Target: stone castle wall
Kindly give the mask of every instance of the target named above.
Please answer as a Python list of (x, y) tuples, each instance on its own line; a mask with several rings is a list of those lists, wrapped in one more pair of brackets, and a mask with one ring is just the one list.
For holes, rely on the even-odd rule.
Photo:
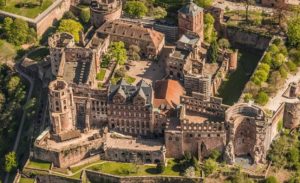
[(249, 31), (243, 30), (237, 27), (231, 27), (224, 25), (223, 26), (223, 32), (224, 36), (228, 38), (232, 44), (233, 43), (235, 45), (242, 45), (243, 47), (247, 47), (256, 49), (264, 51), (265, 50), (269, 47), (269, 44), (272, 38), (272, 37)]
[(121, 183), (175, 183), (173, 182), (180, 183), (200, 182), (202, 182), (204, 181), (200, 178), (194, 178), (192, 179), (184, 177), (174, 176), (146, 176), (134, 177), (136, 176), (123, 177), (115, 176), (103, 173), (87, 170), (86, 173), (86, 177), (92, 182), (102, 182)]

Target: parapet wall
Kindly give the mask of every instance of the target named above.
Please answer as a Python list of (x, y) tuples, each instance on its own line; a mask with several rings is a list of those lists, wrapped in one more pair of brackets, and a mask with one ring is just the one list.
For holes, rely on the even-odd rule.
[(125, 177), (115, 176), (108, 174), (97, 172), (88, 170), (84, 172), (86, 172), (86, 176), (89, 180), (91, 182), (105, 182), (124, 183), (175, 183), (173, 182), (180, 183), (184, 183), (199, 182), (203, 182), (203, 179), (201, 178), (190, 178), (175, 176), (144, 176), (134, 177), (136, 176)]

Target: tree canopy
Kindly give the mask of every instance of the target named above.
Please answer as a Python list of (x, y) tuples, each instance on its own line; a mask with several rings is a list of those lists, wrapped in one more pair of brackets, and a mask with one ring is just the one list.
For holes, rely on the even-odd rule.
[(213, 2), (212, 0), (195, 0), (195, 3), (199, 6), (203, 8), (206, 8), (211, 6)]
[(82, 25), (78, 22), (72, 19), (63, 19), (60, 23), (58, 28), (58, 32), (65, 32), (69, 33), (73, 35), (76, 42), (79, 42), (79, 34), (82, 29), (83, 29)]
[(296, 46), (300, 44), (300, 18), (299, 17), (291, 19), (288, 23), (288, 28), (287, 33), (289, 44), (293, 46)]
[(109, 49), (109, 53), (111, 57), (111, 59), (112, 59), (116, 61), (121, 65), (125, 64), (125, 62), (126, 62), (128, 58), (127, 55), (127, 51), (126, 51), (124, 42), (120, 41), (118, 42), (114, 42), (110, 45)]
[(210, 46), (207, 53), (207, 58), (209, 62), (213, 63), (217, 62), (218, 56), (218, 45), (216, 41), (213, 41)]
[(217, 33), (214, 27), (214, 24), (215, 20), (213, 16), (209, 13), (206, 13), (204, 17), (204, 38), (206, 42), (210, 43), (216, 40), (217, 38)]
[(10, 152), (6, 155), (5, 156), (5, 171), (7, 172), (11, 172), (15, 170), (16, 170), (17, 166), (16, 153), (14, 152)]
[(88, 23), (90, 20), (90, 10), (88, 9), (82, 9), (80, 12), (80, 18), (83, 23)]
[(21, 19), (17, 19), (13, 20), (10, 18), (8, 17), (4, 19), (3, 26), (4, 30), (4, 34), (8, 42), (12, 43), (15, 45), (21, 45), (27, 43), (32, 43), (36, 41), (36, 35), (35, 30), (29, 27), (27, 22)]
[(145, 4), (139, 1), (127, 1), (125, 5), (124, 10), (129, 16), (136, 18), (140, 18), (144, 17), (147, 14), (148, 10), (148, 9), (145, 5)]

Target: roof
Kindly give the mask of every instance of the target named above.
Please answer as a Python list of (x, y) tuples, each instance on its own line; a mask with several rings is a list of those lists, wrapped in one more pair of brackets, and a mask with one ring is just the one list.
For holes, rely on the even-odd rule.
[(159, 108), (163, 107), (164, 106), (168, 106), (172, 108), (176, 108), (176, 106), (180, 104), (180, 96), (181, 96), (185, 94), (185, 90), (184, 89), (179, 82), (180, 81), (172, 80), (160, 80), (155, 83), (154, 105), (154, 107)]
[(138, 95), (143, 98), (146, 99), (146, 105), (150, 105), (152, 102), (152, 87), (143, 80), (141, 80), (135, 85), (128, 84), (125, 80), (126, 79), (120, 79), (116, 85), (111, 85), (110, 84), (108, 98), (110, 102), (117, 93), (118, 93), (122, 95), (126, 100), (126, 102), (131, 102), (134, 97)]
[(135, 39), (141, 40), (149, 42), (149, 46), (156, 47), (154, 48), (159, 48), (159, 47), (164, 40), (164, 34), (149, 28), (146, 28), (136, 23), (129, 22), (118, 20), (114, 20), (116, 21), (105, 22), (98, 30), (98, 32), (105, 34), (120, 36)]
[(203, 8), (200, 7), (194, 3), (192, 2), (194, 1), (190, 0), (190, 2), (179, 10), (179, 12), (185, 14), (194, 16), (195, 15), (199, 13), (199, 12), (203, 12)]
[(191, 45), (193, 45), (197, 44), (198, 40), (199, 42), (199, 37), (197, 36), (192, 35), (188, 34), (183, 34), (178, 41), (179, 42)]

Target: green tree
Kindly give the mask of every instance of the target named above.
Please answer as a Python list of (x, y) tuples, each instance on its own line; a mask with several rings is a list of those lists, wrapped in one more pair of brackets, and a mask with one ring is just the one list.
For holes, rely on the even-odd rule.
[(16, 153), (14, 152), (9, 152), (9, 153), (5, 155), (5, 171), (9, 173), (15, 170), (16, 170), (17, 166)]
[(125, 5), (124, 10), (129, 16), (137, 18), (141, 18), (145, 16), (148, 12), (148, 9), (143, 2), (137, 1), (127, 1)]
[(128, 58), (127, 55), (127, 53), (124, 42), (120, 41), (118, 42), (114, 42), (110, 45), (109, 52), (111, 56), (111, 58), (116, 61), (117, 61), (118, 64), (123, 65), (124, 65)]
[(286, 64), (288, 68), (291, 72), (293, 72), (297, 71), (297, 65), (293, 62), (292, 61), (288, 61), (287, 63), (286, 61)]
[(218, 45), (216, 41), (213, 41), (210, 46), (207, 52), (207, 57), (208, 61), (212, 63), (216, 63), (218, 58)]
[(270, 65), (271, 65), (272, 61), (272, 56), (270, 52), (267, 52), (264, 56), (262, 60), (262, 62), (267, 64)]
[(249, 19), (249, 8), (250, 6), (255, 4), (255, 1), (253, 0), (242, 0), (242, 4), (243, 3), (245, 7), (246, 16), (246, 20), (248, 23)]
[(79, 19), (72, 13), (74, 12), (68, 11), (64, 13), (63, 18), (64, 19), (71, 19), (76, 21)]
[(287, 31), (288, 41), (290, 45), (295, 46), (299, 45), (300, 43), (300, 18), (298, 17), (299, 18), (294, 18), (288, 21), (288, 26)]
[(140, 54), (139, 56), (140, 52), (140, 47), (139, 47), (136, 45), (131, 45), (129, 46), (129, 50), (128, 54), (131, 60), (136, 60), (134, 61), (139, 60), (140, 60)]
[(0, 0), (0, 6), (6, 6), (6, 0)]
[(2, 111), (4, 104), (5, 106), (5, 99), (6, 101), (5, 96), (0, 90), (0, 111)]
[(154, 8), (153, 7), (152, 13), (154, 18), (159, 19), (161, 19), (167, 16), (167, 10), (166, 12), (165, 8), (163, 8), (159, 6)]
[(195, 0), (195, 3), (199, 6), (203, 8), (206, 8), (211, 6), (213, 1), (211, 0)]
[(230, 41), (229, 43), (228, 39), (225, 38), (221, 38), (218, 42), (219, 47), (222, 49), (229, 49), (230, 47)]
[(63, 19), (60, 23), (58, 28), (58, 32), (65, 32), (69, 33), (73, 35), (76, 42), (79, 42), (79, 36), (80, 30), (81, 32), (83, 28), (81, 24), (78, 22), (72, 19)]
[[(11, 31), (11, 27), (13, 23), (13, 19), (9, 17), (6, 17), (3, 22), (3, 27), (4, 31), (6, 34), (10, 32)], [(7, 34), (6, 36), (8, 36)]]
[(217, 150), (213, 150), (210, 155), (209, 157), (214, 160), (217, 161), (221, 156), (221, 152)]
[(20, 84), (20, 78), (18, 76), (14, 76), (10, 78), (7, 84), (7, 88), (9, 95), (12, 95), (17, 89)]
[(244, 101), (246, 102), (250, 102), (248, 101), (253, 100), (253, 95), (250, 93), (246, 93), (244, 96)]
[(157, 163), (156, 168), (158, 174), (159, 172), (159, 174), (164, 172), (165, 168), (164, 164), (160, 163)]
[(83, 23), (88, 23), (90, 20), (90, 10), (88, 9), (81, 9), (80, 14), (80, 18)]
[(214, 173), (218, 166), (216, 161), (212, 159), (208, 158), (210, 159), (205, 160), (203, 169), (205, 173), (205, 175), (209, 175), (213, 173)]
[(204, 38), (206, 42), (210, 43), (216, 40), (217, 38), (217, 33), (214, 28), (214, 22), (215, 22), (214, 18), (210, 13), (206, 13), (204, 16)]
[(264, 182), (267, 183), (279, 183), (279, 181), (275, 178), (277, 177), (271, 176), (270, 176), (266, 178)]
[(272, 68), (274, 69), (278, 69), (284, 62), (286, 58), (285, 57), (282, 53), (278, 53), (278, 55), (277, 53), (272, 61)]
[[(5, 27), (5, 34), (7, 37), (7, 41), (16, 45), (20, 45), (26, 43), (28, 35), (29, 35), (29, 27), (27, 22), (21, 19), (15, 19), (12, 24), (10, 20), (9, 19)], [(7, 26), (10, 24), (10, 27)]]
[(261, 105), (263, 106), (268, 103), (269, 98), (268, 94), (263, 91), (260, 91), (257, 96), (255, 100), (256, 103)]

